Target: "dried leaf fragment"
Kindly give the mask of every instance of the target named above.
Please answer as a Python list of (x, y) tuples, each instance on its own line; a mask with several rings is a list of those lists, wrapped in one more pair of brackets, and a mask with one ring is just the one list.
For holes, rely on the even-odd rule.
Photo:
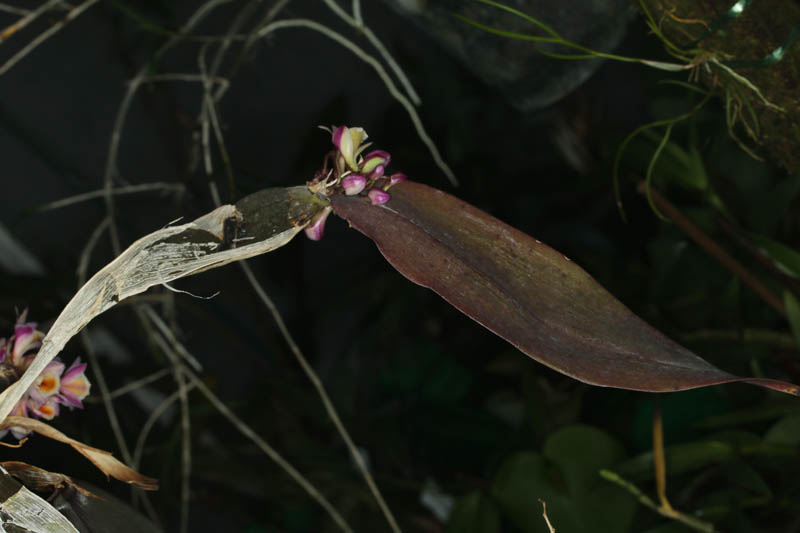
[(41, 421), (25, 417), (9, 416), (0, 427), (16, 426), (25, 428), (57, 441), (68, 444), (94, 464), (99, 469), (107, 475), (124, 482), (146, 490), (158, 490), (158, 480), (143, 475), (128, 467), (118, 460), (109, 452), (89, 446), (69, 437), (58, 430)]
[(62, 474), (48, 471), (26, 463), (17, 461), (6, 461), (0, 462), (0, 466), (26, 486), (35, 490), (40, 491), (63, 488), (68, 486), (73, 488), (82, 494), (88, 497), (97, 497), (88, 490), (73, 481), (69, 476)]

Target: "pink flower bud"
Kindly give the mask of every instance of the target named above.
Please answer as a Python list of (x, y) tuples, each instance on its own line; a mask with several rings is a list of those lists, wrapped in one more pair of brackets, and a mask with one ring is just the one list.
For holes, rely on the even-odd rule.
[(10, 359), (11, 363), (16, 367), (27, 367), (26, 361), (23, 357), (27, 352), (40, 346), (43, 335), (35, 329), (36, 323), (20, 324), (15, 326), (14, 344)]
[(338, 150), (340, 147), (342, 137), (348, 128), (345, 126), (340, 126), (338, 127), (332, 127), (332, 142)]
[(368, 192), (368, 197), (372, 205), (380, 205), (384, 204), (389, 201), (390, 195), (384, 191), (374, 188)]
[(323, 235), (325, 223), (327, 218), (331, 211), (331, 207), (326, 207), (322, 212), (318, 214), (304, 230), (305, 233), (308, 238), (313, 241), (320, 241)]
[(341, 180), (341, 184), (347, 196), (351, 196), (356, 195), (363, 191), (366, 186), (367, 181), (365, 177), (359, 174), (351, 174)]
[(397, 172), (399, 173), (393, 173), (393, 174), (389, 176), (389, 187), (390, 187), (398, 183), (406, 180), (407, 178), (405, 174), (401, 173)]
[(387, 166), (391, 159), (390, 153), (380, 150), (375, 150), (365, 155), (361, 167), (361, 172), (365, 174), (369, 174), (375, 170), (379, 166)]
[(383, 165), (378, 165), (369, 175), (370, 179), (375, 180), (380, 178), (384, 176), (385, 168)]

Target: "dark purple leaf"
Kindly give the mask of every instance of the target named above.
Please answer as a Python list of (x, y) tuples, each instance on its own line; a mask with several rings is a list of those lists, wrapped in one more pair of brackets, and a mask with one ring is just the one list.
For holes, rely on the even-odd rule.
[(557, 371), (589, 384), (653, 392), (675, 391), (736, 381), (743, 381), (799, 396), (798, 386), (778, 380), (738, 377), (717, 368), (666, 337), (637, 317), (582, 269), (562, 254), (455, 197), (422, 184), (405, 181), (390, 189), (391, 199), (387, 204), (373, 206), (363, 197), (334, 196), (331, 200), (334, 212), (374, 241), (387, 260), (401, 273), (415, 283), (432, 289), (454, 306), (531, 357)]

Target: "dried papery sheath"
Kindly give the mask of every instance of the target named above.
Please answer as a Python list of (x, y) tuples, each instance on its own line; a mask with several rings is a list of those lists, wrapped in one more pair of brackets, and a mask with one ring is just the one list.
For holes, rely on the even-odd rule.
[(42, 341), (38, 353), (20, 379), (11, 385), (0, 394), (0, 420), (5, 420), (17, 403), (68, 341), (95, 317), (124, 299), (143, 292), (150, 287), (271, 251), (286, 244), (326, 207), (326, 202), (302, 186), (298, 187), (264, 190), (243, 199), (235, 205), (224, 205), (190, 223), (163, 228), (137, 240), (110, 263), (94, 275), (78, 292), (66, 306)]
[(0, 531), (55, 533), (78, 533), (77, 529), (57, 509), (14, 479), (4, 468), (0, 466)]

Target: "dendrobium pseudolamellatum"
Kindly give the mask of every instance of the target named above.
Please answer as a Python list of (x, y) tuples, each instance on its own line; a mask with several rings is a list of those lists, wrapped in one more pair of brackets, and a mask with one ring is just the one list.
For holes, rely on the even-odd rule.
[[(56, 358), (47, 365), (16, 405), (11, 415), (27, 417), (31, 416), (47, 420), (51, 420), (59, 414), (61, 404), (70, 408), (76, 407), (83, 408), (82, 400), (89, 394), (91, 384), (85, 375), (86, 363), (81, 363), (79, 357), (65, 372), (65, 364)], [(8, 341), (0, 338), (0, 376), (11, 382), (16, 381), (26, 370), (36, 355), (36, 349), (40, 347), (44, 334), (36, 329), (36, 323), (25, 322), (27, 310), (20, 315), (15, 328), (14, 334)], [(31, 432), (18, 426), (0, 430), (0, 439), (10, 431), (15, 438), (22, 439)]]
[[(365, 143), (368, 136), (365, 130), (359, 127), (334, 126), (330, 128), (323, 128), (331, 134), (335, 149), (326, 155), (323, 169), (317, 172), (313, 180), (306, 184), (313, 193), (326, 197), (333, 194), (344, 194), (348, 196), (360, 195), (366, 197), (372, 205), (381, 205), (389, 201), (390, 195), (387, 191), (394, 185), (407, 178), (403, 173), (386, 174), (386, 168), (391, 160), (390, 154), (380, 149), (361, 155), (372, 143)], [(305, 235), (312, 240), (320, 240), (323, 235), (325, 222), (331, 211), (331, 207), (326, 207), (312, 219), (311, 223), (305, 228)], [(332, 160), (331, 168), (327, 168)]]

